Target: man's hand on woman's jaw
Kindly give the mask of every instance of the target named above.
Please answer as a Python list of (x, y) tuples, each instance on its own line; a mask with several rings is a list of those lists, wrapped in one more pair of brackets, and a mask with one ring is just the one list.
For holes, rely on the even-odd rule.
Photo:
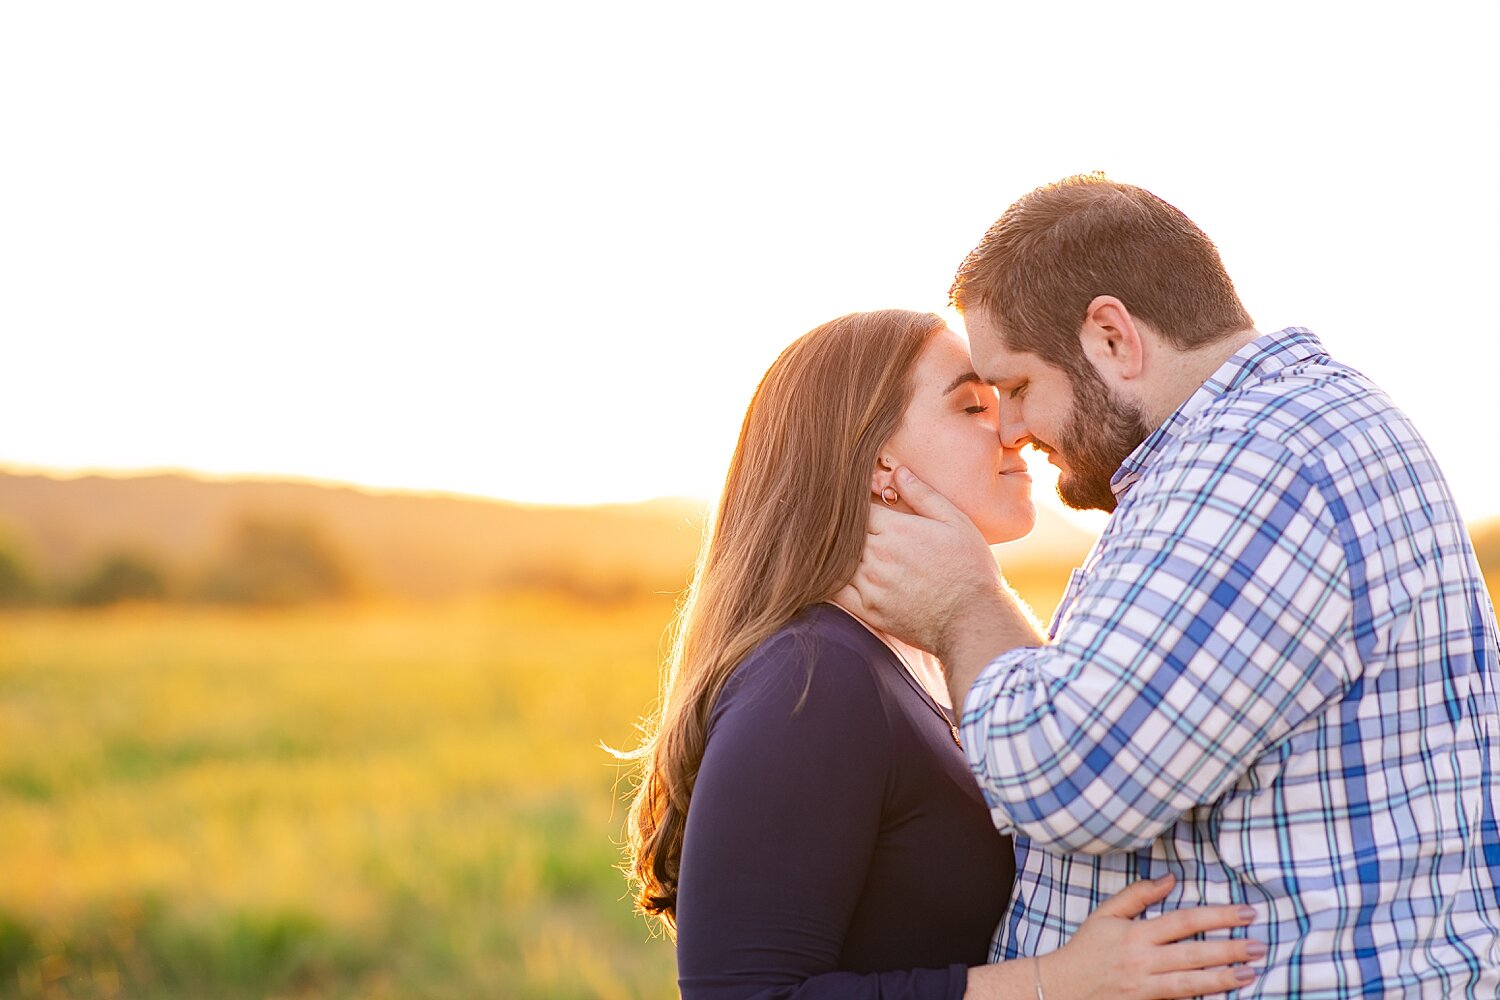
[(950, 502), (902, 467), (895, 471), (899, 491), (915, 513), (901, 513), (873, 503), (861, 562), (851, 582), (835, 596), (839, 602), (878, 628), (936, 655), (943, 662), (955, 706), (962, 705), (962, 698), (985, 665), (1004, 650), (1041, 642), (1033, 625), (1007, 587), (986, 542), (972, 522)]

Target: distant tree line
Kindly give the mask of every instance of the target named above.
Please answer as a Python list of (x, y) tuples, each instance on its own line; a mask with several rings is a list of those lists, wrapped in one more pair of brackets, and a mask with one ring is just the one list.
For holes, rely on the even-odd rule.
[(525, 564), (507, 567), (498, 573), (494, 580), (494, 590), (501, 592), (524, 592), (556, 594), (584, 604), (607, 605), (620, 603), (660, 588), (640, 576), (621, 572), (603, 573), (565, 564), (551, 565)]
[[(17, 547), (0, 538), (0, 607), (37, 606), (95, 607), (130, 602), (192, 602), (237, 605), (286, 605), (351, 598), (372, 593), (370, 581), (354, 569), (350, 559), (313, 524), (297, 520), (251, 517), (240, 520), (219, 553), (195, 571), (170, 567), (168, 562), (148, 552), (126, 549), (104, 552), (79, 573), (50, 579), (30, 564)], [(610, 604), (662, 589), (660, 583), (625, 569), (609, 571), (565, 564), (537, 564), (530, 561), (501, 568), (488, 585), (498, 592), (546, 592), (589, 604)], [(1476, 553), (1494, 592), (1500, 591), (1500, 520), (1482, 525), (1473, 535)]]
[(237, 525), (227, 545), (201, 572), (173, 572), (162, 560), (144, 552), (124, 549), (105, 553), (81, 573), (69, 578), (48, 579), (29, 565), (14, 546), (0, 542), (0, 606), (54, 605), (99, 606), (128, 602), (179, 601), (250, 605), (277, 605), (346, 598), (359, 592), (358, 580), (345, 559), (314, 526), (302, 522), (248, 517)]

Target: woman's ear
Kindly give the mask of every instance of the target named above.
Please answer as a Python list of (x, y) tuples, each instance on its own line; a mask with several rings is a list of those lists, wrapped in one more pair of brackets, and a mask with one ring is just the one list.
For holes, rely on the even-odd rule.
[(894, 488), (894, 470), (899, 464), (898, 460), (888, 452), (882, 451), (877, 457), (871, 476), (871, 494), (879, 495), (887, 488)]

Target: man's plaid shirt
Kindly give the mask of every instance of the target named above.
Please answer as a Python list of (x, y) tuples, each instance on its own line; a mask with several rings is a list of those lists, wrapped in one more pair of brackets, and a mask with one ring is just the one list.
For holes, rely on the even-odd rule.
[(1018, 883), (991, 952), (996, 960), (1050, 951), (1062, 945), (1095, 906), (1132, 880), (1173, 872), (1179, 883), (1160, 909), (1205, 902), (1250, 903), (1261, 917), (1244, 932), (1270, 943), (1263, 973), (1246, 994), (1304, 998), (1361, 996), (1495, 997), (1500, 994), (1500, 838), (1496, 820), (1500, 746), (1496, 621), (1471, 544), (1436, 462), (1412, 424), (1367, 377), (1333, 360), (1310, 332), (1293, 328), (1257, 338), (1234, 356), (1130, 456), (1113, 480), (1118, 509), (1058, 608), (1047, 646), (1004, 653), (986, 668), (963, 705), (963, 745), (1000, 826), (1016, 834)]

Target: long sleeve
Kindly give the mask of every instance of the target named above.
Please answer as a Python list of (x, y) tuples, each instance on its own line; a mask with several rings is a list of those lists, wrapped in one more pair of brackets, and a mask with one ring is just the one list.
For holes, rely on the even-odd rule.
[(1153, 466), (1122, 505), (1048, 646), (1005, 653), (984, 670), (964, 706), (964, 740), (970, 765), (994, 810), (1036, 843), (1056, 850), (1099, 853), (1139, 848), (1158, 836), (1188, 809), (1217, 798), (1269, 745), (1348, 689), (1358, 664), (1337, 642), (1348, 629), (1352, 598), (1338, 522), (1321, 490), (1319, 470), (1280, 444), (1250, 432), (1200, 433)]
[(1259, 916), (1250, 933), (1269, 947), (1254, 992), (1264, 996), (1500, 996), (1496, 779), (1500, 757), (1495, 695), (1496, 631), (1477, 560), (1438, 464), (1417, 429), (1366, 376), (1333, 360), (1311, 332), (1294, 327), (1247, 342), (1126, 458), (1110, 481), (1119, 506), (1057, 612), (1047, 647), (1007, 652), (985, 669), (966, 706), (965, 748), (999, 826), (1016, 830), (1018, 884), (990, 957), (997, 959), (1055, 949), (1106, 896), (1139, 875), (1176, 874), (1177, 887), (1162, 906), (1249, 902)]
[(859, 974), (838, 970), (841, 950), (876, 851), (890, 769), (890, 726), (868, 667), (855, 650), (823, 638), (783, 634), (742, 663), (717, 704), (704, 757), (692, 795), (684, 841), (677, 912), (680, 985), (684, 1000), (744, 1000), (748, 998), (957, 998), (967, 981), (965, 966)]

